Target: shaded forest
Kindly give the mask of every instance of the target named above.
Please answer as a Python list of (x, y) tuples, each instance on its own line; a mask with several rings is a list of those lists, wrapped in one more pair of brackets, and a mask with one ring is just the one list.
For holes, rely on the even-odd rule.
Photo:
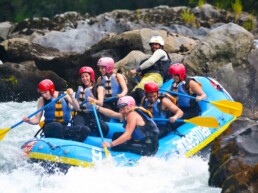
[(47, 17), (52, 18), (54, 15), (63, 13), (69, 11), (75, 11), (81, 13), (82, 15), (87, 13), (94, 16), (102, 13), (111, 11), (115, 9), (123, 9), (134, 10), (144, 8), (151, 8), (159, 5), (178, 6), (186, 6), (193, 7), (204, 3), (208, 3), (218, 8), (222, 8), (228, 10), (232, 10), (232, 4), (237, 1), (241, 3), (243, 11), (258, 15), (258, 0), (208, 0), (156, 0), (93, 0), (0, 0), (0, 8), (1, 6), (0, 22), (5, 21), (19, 22), (27, 18), (38, 17)]

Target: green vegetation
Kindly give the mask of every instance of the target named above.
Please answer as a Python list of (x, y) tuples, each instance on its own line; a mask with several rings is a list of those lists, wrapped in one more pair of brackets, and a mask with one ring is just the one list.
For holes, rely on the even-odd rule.
[(254, 17), (252, 17), (248, 18), (245, 22), (244, 20), (242, 27), (243, 26), (246, 30), (251, 31), (254, 29)]
[(16, 85), (18, 84), (18, 80), (12, 75), (6, 78), (2, 78), (2, 80), (9, 81), (13, 84)]
[(141, 18), (141, 13), (140, 9), (136, 9), (135, 13), (136, 12), (137, 21), (138, 20), (142, 19)]
[[(207, 0), (206, 2), (218, 8), (228, 10), (232, 10), (232, 8), (233, 4), (237, 5), (236, 6), (233, 10), (236, 9), (236, 10), (239, 14), (240, 7), (241, 5), (241, 10), (240, 14), (243, 11), (250, 13), (252, 13), (257, 16), (258, 14), (258, 1), (256, 0), (246, 0), (241, 2), (240, 0)], [(201, 0), (188, 0), (188, 4), (192, 6), (199, 6), (200, 1), (203, 1)]]
[(206, 0), (199, 0), (198, 3), (198, 7), (202, 8), (203, 6), (206, 2)]
[[(232, 5), (238, 5), (234, 8), (238, 14), (239, 10), (251, 13), (254, 9), (254, 15), (258, 15), (258, 0), (248, 0), (240, 2), (240, 0), (178, 0), (144, 0), (140, 1), (124, 0), (108, 0), (110, 1), (102, 0), (0, 0), (1, 13), (0, 16), (0, 21), (14, 21), (18, 22), (24, 20), (25, 18), (40, 17), (47, 17), (51, 18), (55, 16), (54, 15), (63, 13), (69, 11), (74, 11), (78, 12), (82, 14), (88, 13), (91, 15), (96, 15), (116, 9), (122, 9), (135, 10), (145, 8), (151, 8), (159, 5), (178, 6), (187, 6), (193, 7), (197, 6), (202, 7), (205, 2), (206, 2), (222, 9), (226, 9), (227, 10), (232, 9)], [(239, 9), (239, 5), (241, 5), (241, 9)]]
[(242, 12), (242, 8), (243, 8), (241, 1), (242, 0), (235, 0), (234, 4), (233, 2), (232, 4), (232, 8), (234, 12), (235, 16), (235, 22), (239, 16)]
[(181, 17), (184, 22), (189, 25), (194, 26), (195, 26), (196, 19), (194, 14), (189, 11), (191, 10), (183, 10), (182, 14), (181, 12)]

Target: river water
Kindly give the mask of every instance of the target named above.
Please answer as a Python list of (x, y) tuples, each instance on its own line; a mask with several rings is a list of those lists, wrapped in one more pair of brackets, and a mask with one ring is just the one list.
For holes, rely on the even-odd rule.
[[(197, 156), (192, 158), (176, 157), (172, 157), (168, 160), (164, 160), (153, 158), (143, 158), (135, 167), (119, 167), (114, 165), (111, 160), (106, 160), (105, 162), (99, 163), (93, 168), (85, 168), (73, 167), (65, 174), (57, 171), (55, 174), (47, 174), (42, 167), (37, 164), (28, 164), (20, 148), (23, 143), (33, 137), (39, 126), (33, 126), (23, 123), (9, 131), (2, 141), (0, 141), (0, 193), (30, 193), (34, 192), (41, 193), (79, 193), (83, 192), (104, 193), (189, 193), (219, 193), (222, 189), (209, 187), (208, 182), (209, 173), (208, 170), (208, 160)], [(22, 103), (9, 102), (5, 103), (0, 103), (0, 129), (7, 128), (19, 122), (24, 115), (28, 115), (36, 111), (36, 102), (24, 102)]]

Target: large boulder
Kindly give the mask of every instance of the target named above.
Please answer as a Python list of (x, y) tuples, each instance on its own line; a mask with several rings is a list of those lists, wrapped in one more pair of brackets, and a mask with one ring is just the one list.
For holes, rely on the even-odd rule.
[(9, 32), (13, 24), (11, 22), (8, 21), (0, 23), (0, 41), (5, 40), (6, 40)]
[(205, 69), (205, 65), (207, 64), (209, 68), (209, 73), (211, 74), (217, 71), (217, 69), (228, 63), (232, 63), (233, 67), (237, 67), (239, 63), (246, 60), (250, 51), (251, 50), (254, 38), (252, 34), (243, 28), (233, 23), (229, 23), (221, 26), (210, 31), (205, 39), (195, 47), (189, 55), (182, 61), (193, 69), (198, 73), (203, 73), (203, 69)]
[(8, 62), (20, 63), (25, 61), (29, 61), (31, 60), (35, 62), (35, 64), (39, 70), (50, 70), (54, 72), (59, 76), (67, 80), (74, 80), (74, 76), (70, 76), (73, 75), (78, 74), (74, 72), (77, 71), (79, 67), (77, 67), (78, 63), (78, 58), (81, 54), (71, 53), (67, 53), (61, 52), (57, 49), (53, 48), (47, 48), (31, 42), (25, 39), (19, 38), (14, 38), (3, 41), (0, 45), (0, 53), (3, 62), (10, 61)]
[(47, 78), (52, 80), (55, 85), (57, 90), (66, 90), (66, 81), (61, 78), (52, 71), (41, 71), (36, 68), (34, 61), (27, 61), (18, 64), (16, 63), (11, 63), (7, 62), (7, 63), (0, 65), (0, 72), (1, 76), (0, 81), (0, 101), (15, 101), (19, 102), (31, 100), (36, 100), (39, 96), (37, 90), (37, 86), (40, 81)]
[[(141, 61), (149, 57), (151, 53), (149, 44), (149, 40), (152, 35), (158, 35), (162, 36), (165, 42), (164, 49), (168, 52), (171, 57), (172, 61), (175, 62), (174, 55), (175, 57), (177, 52), (178, 54), (177, 60), (182, 59), (182, 55), (189, 52), (197, 45), (197, 41), (185, 36), (168, 32), (163, 30), (152, 30), (147, 28), (143, 28), (143, 29), (126, 32), (116, 35), (111, 35), (103, 39), (97, 44), (91, 47), (91, 52), (95, 53), (94, 56), (100, 57), (106, 54), (113, 57), (117, 61), (115, 65), (116, 69), (121, 71), (127, 76), (129, 91), (133, 88), (136, 83), (134, 78), (129, 75), (128, 71), (135, 68), (139, 65)], [(103, 53), (103, 50), (110, 50), (109, 54), (108, 52)], [(89, 56), (85, 52), (84, 56)]]
[(210, 171), (209, 185), (212, 186), (221, 187), (223, 193), (248, 192), (258, 192), (258, 148), (257, 150), (258, 142), (257, 140), (258, 136), (258, 126), (255, 122), (248, 119), (239, 119), (232, 124), (228, 130), (214, 141), (209, 161), (209, 173)]
[(210, 31), (205, 39), (198, 44), (191, 52), (191, 53), (184, 58), (183, 63), (187, 65), (196, 74), (201, 75), (205, 74), (215, 78), (233, 95), (234, 99), (243, 102), (249, 106), (250, 106), (249, 101), (251, 95), (252, 97), (255, 82), (252, 80), (257, 76), (253, 64), (248, 63), (248, 57), (253, 45), (254, 38), (252, 34), (243, 28), (233, 23), (229, 23), (221, 26)]

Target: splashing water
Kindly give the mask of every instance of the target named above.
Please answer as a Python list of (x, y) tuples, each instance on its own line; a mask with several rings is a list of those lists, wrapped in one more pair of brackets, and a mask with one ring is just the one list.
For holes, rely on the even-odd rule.
[[(55, 174), (47, 174), (43, 168), (37, 164), (28, 164), (20, 148), (23, 143), (33, 137), (39, 126), (34, 126), (24, 123), (9, 131), (2, 141), (0, 141), (0, 185), (1, 183), (0, 193), (29, 193), (33, 192), (42, 193), (72, 193), (90, 192), (99, 193), (122, 193), (180, 193), (218, 193), (222, 190), (218, 188), (213, 188), (208, 186), (208, 160), (196, 156), (191, 158), (173, 157), (167, 160), (152, 158), (142, 158), (135, 167), (117, 167), (110, 159), (96, 164), (95, 168), (89, 168), (71, 167), (66, 174), (57, 171)], [(36, 102), (25, 102), (21, 103), (9, 102), (7, 103), (0, 103), (0, 129), (8, 128), (21, 120), (23, 116), (28, 115), (36, 111)]]

